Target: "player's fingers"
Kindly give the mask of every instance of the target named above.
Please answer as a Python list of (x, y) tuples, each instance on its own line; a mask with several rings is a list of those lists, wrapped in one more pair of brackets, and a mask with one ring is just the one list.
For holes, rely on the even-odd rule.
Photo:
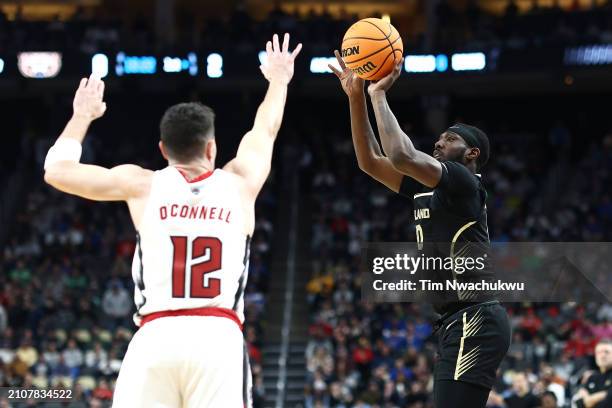
[(276, 52), (280, 51), (279, 38), (277, 34), (274, 34), (273, 37), (273, 51)]
[(344, 72), (346, 69), (346, 65), (343, 60), (338, 50), (334, 50), (334, 54), (340, 66), (340, 67)]
[(289, 41), (290, 37), (289, 33), (285, 33), (284, 36), (282, 47), (282, 52), (287, 54), (289, 46)]
[(299, 43), (296, 47), (291, 54), (291, 58), (294, 59), (295, 59), (300, 52), (302, 48), (302, 43)]
[(266, 51), (268, 55), (268, 56), (272, 54), (273, 49), (272, 48), (272, 42), (270, 41), (269, 40), (266, 44)]
[(395, 66), (394, 69), (395, 72), (397, 73), (401, 72), (402, 66), (403, 66), (402, 61), (401, 59)]
[(96, 75), (92, 73), (89, 78), (87, 85), (87, 87), (91, 89), (96, 90), (99, 82), (99, 80)]
[(342, 73), (332, 65), (330, 64), (328, 64), (328, 66), (333, 73), (340, 79), (341, 79), (341, 77)]
[(380, 87), (379, 85), (380, 81), (378, 80), (374, 81), (370, 81), (370, 83), (368, 86), (368, 91), (371, 92), (375, 91), (376, 90)]
[(87, 83), (87, 78), (82, 78), (80, 81), (78, 89), (80, 90), (81, 89), (85, 88), (85, 87)]
[(101, 80), (97, 81), (99, 82), (96, 89), (99, 95), (102, 97), (104, 92), (105, 87), (105, 83)]

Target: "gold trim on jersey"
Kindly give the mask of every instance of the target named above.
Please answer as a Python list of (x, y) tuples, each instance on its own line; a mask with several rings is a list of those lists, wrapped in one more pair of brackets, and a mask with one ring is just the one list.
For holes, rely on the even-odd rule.
[(454, 376), (454, 380), (458, 380), (463, 374), (476, 365), (480, 349), (480, 344), (465, 354), (463, 354), (464, 350), (465, 339), (478, 333), (482, 326), (484, 319), (484, 317), (481, 312), (483, 310), (479, 308), (469, 321), (467, 319), (467, 312), (463, 312), (463, 335), (460, 340), (460, 347), (457, 359)]
[[(466, 229), (475, 224), (478, 221), (472, 221), (467, 223), (460, 228), (458, 230), (453, 237), (451, 244), (450, 253), (450, 257), (454, 259), (456, 257), (461, 257), (468, 249), (467, 245), (460, 249), (456, 255), (455, 252), (455, 245), (459, 237)], [(464, 300), (470, 300), (468, 299), (476, 294), (468, 291), (458, 291), (459, 299)], [(456, 282), (457, 280), (457, 275), (453, 268), (453, 281)]]
[(472, 225), (476, 224), (477, 221), (471, 221), (462, 226), (455, 234), (451, 242), (451, 252), (450, 250), (451, 257), (453, 257), (454, 251), (454, 247), (460, 235), (468, 228)]

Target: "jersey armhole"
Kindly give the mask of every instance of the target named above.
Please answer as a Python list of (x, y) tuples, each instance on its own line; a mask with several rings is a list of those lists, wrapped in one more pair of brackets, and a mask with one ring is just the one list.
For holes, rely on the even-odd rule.
[(415, 195), (422, 192), (424, 188), (424, 186), (416, 180), (408, 176), (403, 176), (398, 193), (400, 195), (413, 200)]
[(151, 206), (151, 198), (154, 197), (154, 192), (156, 187), (156, 183), (158, 176), (161, 172), (158, 170), (154, 170), (151, 179), (151, 183), (148, 195), (142, 198), (145, 200), (143, 211), (141, 215), (141, 225), (135, 226), (137, 225), (133, 224), (137, 234), (139, 234), (142, 230), (142, 223), (145, 219)]
[[(244, 180), (238, 175), (230, 171), (220, 168), (218, 168), (215, 172), (223, 176), (225, 181), (231, 184), (235, 192), (237, 201), (239, 203), (242, 210), (242, 219), (244, 226), (240, 228), (241, 233), (247, 236), (252, 236), (254, 233), (254, 226), (256, 219), (253, 220), (253, 231), (246, 231), (245, 227), (248, 220), (249, 214), (245, 211), (247, 211), (244, 204), (243, 192), (241, 189), (241, 183), (244, 183)], [(253, 207), (253, 217), (255, 217), (255, 204), (257, 199), (261, 193), (261, 190), (260, 192), (251, 203)]]

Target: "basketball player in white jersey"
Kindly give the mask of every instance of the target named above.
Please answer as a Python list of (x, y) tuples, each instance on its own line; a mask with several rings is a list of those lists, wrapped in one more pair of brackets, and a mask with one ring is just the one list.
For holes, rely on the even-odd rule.
[(267, 60), (260, 68), (269, 83), (267, 93), (257, 112), (253, 127), (242, 139), (235, 158), (221, 168), (215, 168), (216, 147), (214, 135), (214, 112), (200, 103), (184, 103), (170, 107), (162, 117), (160, 151), (169, 164), (164, 170), (152, 171), (133, 165), (121, 165), (110, 169), (80, 163), (81, 145), (91, 122), (104, 114), (107, 105), (103, 102), (104, 83), (96, 78), (82, 79), (73, 102), (74, 115), (48, 154), (45, 163), (45, 181), (61, 191), (97, 201), (126, 201), (138, 236), (132, 271), (135, 283), (136, 323), (140, 327), (131, 341), (120, 371), (115, 390), (113, 406), (118, 408), (195, 407), (240, 408), (250, 405), (250, 373), (241, 330), (243, 321), (243, 293), (247, 280), (249, 239), (254, 229), (254, 206), (256, 198), (270, 171), (273, 145), (282, 121), (288, 85), (293, 75), (295, 59), (301, 49), (301, 44), (289, 52), (289, 35), (286, 33), (281, 47), (277, 34), (266, 44)]

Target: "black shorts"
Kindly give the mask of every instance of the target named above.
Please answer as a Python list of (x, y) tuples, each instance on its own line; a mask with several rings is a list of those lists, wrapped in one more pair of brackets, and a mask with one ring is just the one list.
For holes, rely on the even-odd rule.
[(439, 351), (434, 373), (435, 381), (447, 380), (462, 381), (485, 387), (491, 388), (496, 378), (496, 371), (509, 348), (511, 336), (511, 329), (509, 320), (506, 310), (496, 301), (471, 306), (454, 313), (443, 321), (438, 336)]

